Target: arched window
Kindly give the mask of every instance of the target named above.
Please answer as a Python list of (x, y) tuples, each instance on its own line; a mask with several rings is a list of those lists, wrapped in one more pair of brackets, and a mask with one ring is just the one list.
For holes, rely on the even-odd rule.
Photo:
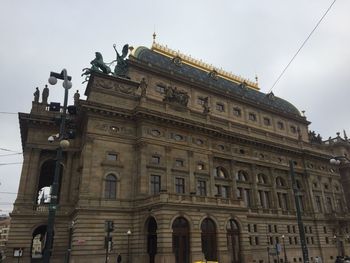
[(106, 177), (105, 184), (105, 198), (108, 199), (116, 199), (116, 185), (117, 179), (116, 181), (116, 176), (112, 174), (108, 174)]
[(237, 181), (241, 181), (243, 182), (248, 181), (248, 173), (246, 171), (240, 170), (239, 170), (236, 175), (236, 179)]
[[(55, 160), (46, 160), (42, 165), (40, 170), (40, 174), (37, 191), (36, 200), (35, 200), (37, 204), (46, 204), (50, 203), (51, 198), (50, 194), (50, 190), (54, 180), (54, 178), (56, 162)], [(58, 197), (57, 202), (59, 202), (60, 191), (61, 187), (62, 177), (63, 166), (61, 165), (60, 164), (59, 182)]]
[(201, 225), (201, 231), (202, 231), (201, 235), (202, 251), (207, 261), (211, 260), (212, 261), (217, 261), (217, 254), (216, 233), (216, 228), (215, 224), (211, 219), (207, 218), (205, 219), (204, 219)]
[(190, 250), (189, 243), (190, 239), (189, 234), (189, 225), (187, 220), (183, 217), (177, 217), (173, 223), (172, 227), (173, 233), (172, 238), (173, 236), (173, 251), (175, 255), (175, 262), (178, 263), (190, 263), (189, 258)]
[(267, 184), (267, 180), (265, 175), (261, 173), (260, 172), (257, 176), (257, 183), (263, 184)]
[(228, 178), (228, 175), (226, 169), (220, 166), (218, 167), (216, 167), (216, 172), (215, 176), (219, 178)]
[(155, 256), (157, 253), (157, 225), (156, 220), (152, 217), (150, 217), (147, 221), (147, 252), (149, 255), (149, 261), (150, 263), (154, 263), (155, 261)]
[(276, 179), (276, 184), (278, 187), (282, 187), (286, 186), (285, 180), (281, 177), (279, 175)]
[(230, 251), (231, 261), (229, 262), (235, 263), (239, 263), (240, 261), (240, 242), (239, 229), (238, 225), (236, 221), (232, 219), (230, 219), (226, 227), (227, 233), (227, 238), (228, 250)]
[(300, 180), (296, 179), (298, 180), (295, 180), (296, 185), (297, 189), (300, 189), (298, 190), (302, 189), (302, 182), (301, 184)]

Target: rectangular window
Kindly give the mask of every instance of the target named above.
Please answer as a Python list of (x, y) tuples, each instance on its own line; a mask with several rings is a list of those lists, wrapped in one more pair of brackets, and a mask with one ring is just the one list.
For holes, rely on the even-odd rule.
[(268, 225), (268, 230), (271, 234), (272, 230), (272, 226), (270, 225)]
[(202, 105), (204, 105), (205, 101), (206, 100), (202, 97), (198, 97), (197, 100), (197, 104)]
[(243, 199), (243, 189), (239, 187), (238, 186), (236, 193), (237, 199)]
[(273, 245), (273, 237), (271, 235), (269, 238), (269, 244), (272, 245)]
[(263, 121), (264, 125), (266, 126), (270, 126), (271, 124), (271, 120), (269, 118), (265, 117), (264, 116)]
[(332, 202), (331, 198), (330, 197), (326, 197), (327, 211), (329, 213), (331, 213), (333, 209)]
[(165, 92), (165, 87), (160, 85), (157, 85), (156, 87), (156, 91), (159, 93), (164, 94)]
[(161, 182), (161, 177), (157, 175), (151, 175), (151, 194), (158, 194), (160, 192)]
[(175, 164), (176, 167), (183, 167), (184, 165), (184, 161), (180, 159), (176, 159)]
[(249, 238), (249, 244), (252, 245), (253, 245), (252, 241), (252, 237), (250, 235)]
[(336, 208), (338, 212), (343, 212), (343, 209), (341, 199), (336, 199)]
[(259, 245), (259, 237), (256, 236), (255, 239), (255, 244), (258, 245)]
[(222, 112), (224, 112), (224, 104), (220, 103), (216, 103), (216, 110)]
[(325, 225), (323, 228), (324, 233), (327, 233), (327, 227)]
[(257, 117), (256, 114), (252, 113), (249, 113), (249, 120), (253, 121), (257, 121)]
[(287, 193), (283, 193), (282, 196), (283, 209), (288, 210), (289, 210), (288, 201), (288, 197)]
[(185, 185), (184, 178), (175, 178), (175, 189), (177, 194), (184, 194), (185, 192)]
[(251, 207), (251, 200), (250, 193), (250, 189), (244, 189), (243, 192), (243, 199), (246, 206), (247, 207)]
[(229, 198), (229, 187), (227, 186), (222, 186), (221, 189), (222, 187), (221, 194), (224, 199), (225, 198)]
[(295, 134), (297, 131), (296, 127), (294, 126), (290, 126), (290, 131)]
[(298, 244), (298, 238), (296, 237), (294, 237), (294, 240), (295, 244)]
[(241, 117), (242, 113), (240, 108), (235, 107), (234, 109), (233, 107), (233, 115), (237, 117)]
[(329, 244), (329, 238), (327, 237), (325, 237), (325, 240), (326, 244)]
[(107, 156), (107, 160), (110, 161), (117, 161), (117, 154), (115, 153), (108, 153)]
[(293, 242), (292, 241), (292, 237), (289, 237), (289, 243), (291, 246)]
[(284, 123), (280, 121), (276, 123), (278, 124), (277, 125), (278, 129), (283, 130), (284, 128)]
[(287, 225), (287, 232), (290, 233), (290, 225)]
[(276, 234), (278, 232), (277, 227), (277, 225), (274, 225), (274, 230)]
[(160, 162), (160, 157), (155, 155), (153, 155), (151, 161), (153, 164), (159, 164)]
[(249, 223), (247, 226), (248, 226), (248, 232), (251, 232), (251, 228)]
[(257, 232), (257, 225), (255, 224), (253, 225), (254, 229), (254, 232)]
[(202, 180), (198, 180), (197, 183), (197, 194), (201, 196), (206, 196), (206, 181)]

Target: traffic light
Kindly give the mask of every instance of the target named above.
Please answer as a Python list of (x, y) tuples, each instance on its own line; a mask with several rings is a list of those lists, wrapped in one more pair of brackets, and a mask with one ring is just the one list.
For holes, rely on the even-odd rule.
[(109, 233), (114, 231), (114, 222), (112, 221), (106, 221), (105, 224), (105, 231)]

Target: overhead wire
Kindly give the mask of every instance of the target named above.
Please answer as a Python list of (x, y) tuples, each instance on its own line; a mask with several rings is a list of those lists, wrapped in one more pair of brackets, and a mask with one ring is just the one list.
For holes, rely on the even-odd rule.
[(317, 23), (316, 25), (311, 32), (304, 41), (300, 47), (289, 62), (285, 67), (276, 80), (268, 92), (269, 94), (284, 74), (285, 72), (296, 57), (314, 32), (325, 17), (333, 6), (335, 4), (336, 0), (334, 0), (323, 15)]
[(13, 162), (11, 163), (0, 163), (0, 166), (10, 165), (17, 164), (23, 164), (23, 162)]
[(0, 155), (0, 157), (11, 156), (15, 155), (19, 155), (23, 153), (21, 152), (17, 152), (19, 153), (4, 154)]

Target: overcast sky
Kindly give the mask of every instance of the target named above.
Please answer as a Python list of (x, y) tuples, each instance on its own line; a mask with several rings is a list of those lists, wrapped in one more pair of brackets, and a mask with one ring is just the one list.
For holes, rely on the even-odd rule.
[[(116, 43), (119, 51), (125, 43), (134, 46), (151, 46), (153, 31), (157, 33), (157, 42), (223, 69), (252, 80), (258, 74), (261, 91), (268, 92), (278, 76), (333, 1), (329, 0), (188, 0), (102, 1), (100, 5), (97, 1), (36, 1), (2, 0), (0, 11), (0, 30), (1, 34), (0, 55), (1, 96), (0, 112), (30, 112), (34, 89), (37, 85), (41, 90), (47, 82), (50, 70), (60, 72), (62, 68), (66, 68), (73, 79), (73, 88), (70, 94), (71, 100), (75, 90), (79, 90), (83, 95), (85, 87), (80, 76), (82, 68), (88, 67), (96, 51), (102, 52), (105, 61), (111, 61), (116, 57), (112, 45)], [(273, 91), (275, 95), (290, 101), (300, 110), (304, 110), (308, 120), (312, 122), (309, 128), (327, 138), (344, 129), (350, 134), (349, 104), (350, 62), (350, 2), (346, 0), (338, 0)], [(21, 169), (20, 163), (12, 165), (0, 165), (0, 209), (5, 213), (12, 209), (11, 203), (15, 200), (17, 190)], [(17, 114), (1, 114), (0, 148), (21, 152), (21, 143)], [(50, 89), (49, 101), (63, 101), (63, 89), (60, 84)], [(0, 164), (23, 161), (21, 155), (0, 156)], [(5, 151), (0, 151), (0, 155), (9, 154)]]

